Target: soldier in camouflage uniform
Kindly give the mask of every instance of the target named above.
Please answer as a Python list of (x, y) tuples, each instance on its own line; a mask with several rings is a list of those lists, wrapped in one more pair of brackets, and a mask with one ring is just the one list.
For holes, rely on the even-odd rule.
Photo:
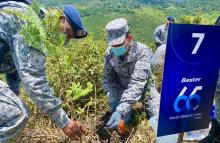
[[(198, 143), (219, 143), (220, 141), (220, 73), (219, 71), (218, 81), (216, 90), (215, 101), (215, 119), (212, 120), (212, 127), (210, 132), (208, 136)], [(155, 53), (153, 57), (152, 56), (151, 64), (153, 73), (160, 73), (162, 75), (164, 63), (166, 47), (165, 43), (164, 45), (159, 46)]]
[[(0, 82), (0, 142), (13, 142), (12, 140), (22, 131), (28, 118), (28, 109), (18, 96), (20, 83), (22, 83), (25, 90), (31, 99), (43, 113), (51, 118), (59, 128), (62, 128), (63, 132), (72, 139), (78, 139), (84, 132), (83, 127), (74, 121), (68, 118), (67, 114), (61, 107), (61, 100), (53, 95), (53, 93), (46, 78), (45, 69), (45, 54), (41, 51), (39, 47), (30, 47), (26, 45), (22, 37), (19, 33), (21, 26), (25, 21), (19, 19), (16, 15), (6, 12), (6, 10), (11, 10), (21, 12), (26, 12), (28, 5), (22, 2), (9, 1), (0, 3), (0, 73), (5, 73), (8, 85), (1, 81)], [(87, 34), (82, 25), (82, 22), (78, 13), (72, 6), (64, 6), (64, 15), (60, 17), (60, 23), (62, 31), (66, 33), (69, 39), (85, 37), (83, 33)], [(35, 15), (40, 20), (36, 13), (28, 11), (30, 15)], [(76, 33), (80, 33), (79, 37), (77, 37)], [(74, 20), (77, 20), (77, 26)], [(76, 30), (80, 31), (82, 32), (77, 32)]]
[(161, 91), (161, 86), (162, 76), (164, 65), (165, 56), (166, 44), (162, 44), (162, 45), (158, 47), (151, 60), (151, 68), (153, 73), (156, 77), (156, 83), (157, 89), (160, 93)]
[(169, 23), (173, 23), (174, 21), (174, 17), (172, 16), (168, 16), (167, 19), (166, 24), (162, 24), (164, 25), (159, 26), (155, 29), (154, 36), (155, 43), (156, 47), (158, 47), (162, 45), (162, 44), (166, 44), (168, 29)]
[(128, 25), (126, 19), (120, 18), (110, 22), (106, 25), (107, 37), (107, 41), (108, 47), (106, 51), (105, 56), (103, 79), (102, 83), (105, 92), (108, 97), (110, 106), (112, 113), (110, 120), (107, 122), (106, 126), (109, 128), (114, 128), (118, 126), (121, 118), (123, 118), (126, 124), (130, 121), (131, 117), (132, 105), (142, 98), (142, 94), (143, 96), (148, 88), (148, 90), (150, 95), (146, 97), (146, 102), (149, 118), (158, 115), (159, 105), (159, 93), (157, 92), (152, 79), (151, 80), (151, 75), (150, 60), (153, 54), (150, 48), (140, 43), (132, 41), (132, 36), (128, 30)]

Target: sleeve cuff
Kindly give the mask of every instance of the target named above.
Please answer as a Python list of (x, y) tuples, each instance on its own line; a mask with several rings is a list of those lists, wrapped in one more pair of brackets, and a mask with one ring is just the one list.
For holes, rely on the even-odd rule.
[(131, 105), (128, 103), (124, 102), (120, 104), (119, 104), (116, 109), (116, 111), (120, 112), (123, 116), (124, 115), (129, 112), (130, 112), (131, 108)]
[(69, 122), (70, 119), (68, 117), (66, 113), (63, 109), (60, 108), (58, 111), (53, 114), (51, 119), (53, 120), (58, 127), (62, 129), (62, 128), (66, 127)]

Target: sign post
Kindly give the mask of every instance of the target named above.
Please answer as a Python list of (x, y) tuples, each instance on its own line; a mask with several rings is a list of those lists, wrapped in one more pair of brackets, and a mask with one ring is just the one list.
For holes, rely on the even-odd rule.
[(177, 143), (183, 143), (183, 141), (184, 133), (179, 133), (178, 139)]
[(210, 120), (210, 115), (218, 78), (220, 57), (220, 46), (219, 42), (220, 32), (220, 27), (218, 26), (183, 24), (170, 24), (169, 28), (167, 44), (163, 77), (161, 98), (159, 118), (157, 137), (162, 136), (180, 133), (179, 142), (183, 136), (182, 132), (186, 132), (201, 129), (208, 128)]

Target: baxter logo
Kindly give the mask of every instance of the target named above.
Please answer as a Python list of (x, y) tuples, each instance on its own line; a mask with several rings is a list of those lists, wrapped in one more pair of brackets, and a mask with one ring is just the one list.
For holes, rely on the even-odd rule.
[(196, 93), (197, 91), (202, 90), (202, 86), (196, 86), (190, 95), (191, 96), (188, 96), (184, 95), (187, 89), (186, 85), (182, 90), (179, 95), (176, 99), (174, 103), (174, 108), (175, 112), (179, 113), (186, 110), (189, 111), (194, 111), (198, 109), (199, 107), (199, 103), (200, 105), (201, 100), (200, 96), (197, 94)]

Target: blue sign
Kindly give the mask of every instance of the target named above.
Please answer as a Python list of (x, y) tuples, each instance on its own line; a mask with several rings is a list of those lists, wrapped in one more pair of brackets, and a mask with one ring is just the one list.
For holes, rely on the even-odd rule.
[(190, 131), (208, 128), (210, 120), (210, 113), (215, 93), (216, 87), (220, 64), (220, 26), (195, 25), (187, 24), (170, 24), (168, 32), (167, 46), (166, 50), (164, 72), (163, 77), (160, 110), (157, 136), (161, 136)]

